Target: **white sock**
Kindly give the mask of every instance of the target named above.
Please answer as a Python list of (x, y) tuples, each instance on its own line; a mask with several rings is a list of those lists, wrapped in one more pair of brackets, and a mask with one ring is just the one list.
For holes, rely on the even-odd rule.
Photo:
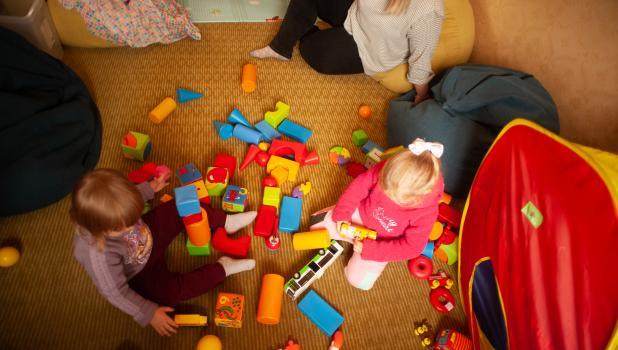
[(250, 56), (261, 59), (270, 58), (278, 59), (279, 60), (288, 61), (289, 59), (279, 54), (273, 50), (270, 46), (266, 46), (266, 47), (252, 51), (250, 52)]
[(256, 263), (254, 259), (235, 259), (225, 256), (223, 256), (217, 260), (223, 267), (227, 276), (241, 272), (250, 270), (254, 269)]
[(227, 215), (226, 220), (224, 227), (227, 233), (230, 234), (234, 233), (253, 222), (257, 215), (257, 211), (248, 211), (250, 212), (241, 213), (233, 215)]

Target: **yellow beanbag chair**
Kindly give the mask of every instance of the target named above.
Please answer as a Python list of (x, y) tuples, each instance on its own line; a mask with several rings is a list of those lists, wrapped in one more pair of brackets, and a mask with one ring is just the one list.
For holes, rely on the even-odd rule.
[(90, 34), (87, 29), (85, 23), (80, 15), (77, 11), (67, 10), (60, 4), (59, 0), (48, 0), (47, 2), (50, 13), (61, 41), (63, 45), (87, 48), (101, 48), (120, 47), (115, 44)]
[[(432, 69), (436, 75), (447, 69), (454, 66), (466, 63), (470, 57), (473, 48), (475, 27), (472, 8), (468, 0), (444, 0), (445, 12), (445, 16), (439, 40), (432, 59)], [(394, 92), (403, 93), (413, 89), (413, 85), (407, 80), (408, 64), (404, 63), (390, 70), (373, 75), (372, 78), (379, 82), (388, 89)]]

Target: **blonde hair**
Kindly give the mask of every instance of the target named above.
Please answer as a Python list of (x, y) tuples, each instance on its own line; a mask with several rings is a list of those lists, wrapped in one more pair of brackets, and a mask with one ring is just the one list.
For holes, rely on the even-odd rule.
[(401, 151), (387, 160), (380, 174), (379, 181), (379, 185), (389, 198), (401, 205), (417, 205), (421, 197), (432, 192), (441, 174), (441, 161), (433, 155), (430, 151), (426, 151), (417, 156), (410, 151), (406, 149)]
[(141, 216), (144, 206), (144, 200), (137, 187), (133, 184), (118, 171), (111, 169), (97, 169), (86, 174), (77, 182), (72, 193), (70, 213), (71, 220), (78, 226), (78, 232), (82, 233), (85, 228), (95, 239), (100, 249), (104, 247), (106, 233), (121, 230), (138, 222)]
[(387, 14), (395, 14), (393, 15), (402, 14), (410, 5), (410, 1), (412, 0), (389, 0), (386, 6), (385, 5), (384, 13)]

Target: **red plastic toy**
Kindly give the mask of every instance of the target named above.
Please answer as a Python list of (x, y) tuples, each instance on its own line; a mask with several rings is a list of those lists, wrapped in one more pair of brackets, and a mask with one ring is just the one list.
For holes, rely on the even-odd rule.
[(261, 151), (256, 155), (255, 160), (256, 162), (259, 166), (264, 167), (266, 166), (269, 160), (270, 156), (267, 152)]
[(453, 286), (454, 282), (443, 270), (439, 270), (437, 274), (432, 275), (427, 278), (430, 288), (434, 289), (440, 287), (444, 287), (448, 289), (449, 289)]
[(262, 181), (262, 187), (278, 187), (278, 184), (276, 179), (272, 176), (269, 175), (265, 177), (264, 178)]
[(314, 151), (309, 152), (306, 157), (303, 163), (300, 164), (304, 165), (312, 165), (319, 164), (319, 156), (317, 152), (318, 151), (312, 150)]
[(272, 235), (265, 239), (265, 243), (267, 248), (272, 252), (276, 252), (280, 247), (281, 243), (278, 234), (274, 233)]
[(423, 255), (420, 255), (417, 257), (409, 260), (408, 264), (408, 268), (411, 275), (416, 278), (421, 279), (427, 279), (431, 274), (433, 270), (433, 265), (432, 260)]
[(130, 172), (127, 177), (132, 182), (137, 184), (148, 181), (154, 178), (156, 174), (157, 165), (152, 162), (147, 162), (140, 168), (136, 170)]
[(214, 236), (212, 240), (212, 244), (213, 248), (222, 252), (232, 257), (239, 258), (243, 258), (247, 257), (250, 246), (251, 240), (250, 236), (243, 236), (237, 239), (231, 239), (223, 228), (219, 227), (216, 231)]
[(354, 178), (361, 174), (367, 170), (363, 165), (357, 162), (348, 162), (346, 165), (346, 170), (348, 175)]
[(274, 227), (276, 220), (276, 214), (277, 210), (276, 207), (265, 205), (261, 205), (258, 210), (258, 213), (254, 225), (254, 236), (269, 237), (273, 232)]
[(256, 156), (260, 151), (259, 147), (257, 145), (251, 144), (239, 168), (239, 170), (243, 170), (254, 160)]
[(308, 154), (307, 152), (306, 145), (300, 142), (286, 141), (278, 139), (274, 139), (272, 142), (268, 152), (271, 155), (284, 156), (292, 154), (294, 155), (294, 160), (303, 165)]
[(235, 172), (236, 166), (236, 158), (233, 156), (227, 154), (221, 153), (222, 154), (217, 154), (214, 160), (214, 166), (218, 167), (222, 167), (228, 169), (229, 179), (232, 179)]
[(443, 287), (439, 287), (431, 291), (429, 296), (431, 305), (438, 311), (444, 313), (448, 312), (454, 309), (455, 305), (455, 300), (453, 296), (450, 291)]

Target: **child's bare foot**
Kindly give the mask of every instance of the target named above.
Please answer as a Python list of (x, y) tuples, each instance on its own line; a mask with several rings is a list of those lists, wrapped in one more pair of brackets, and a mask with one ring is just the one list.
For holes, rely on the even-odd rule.
[(250, 56), (261, 59), (271, 58), (280, 60), (284, 61), (288, 61), (289, 59), (279, 54), (273, 50), (270, 46), (266, 46), (266, 47), (252, 51), (250, 52)]
[(256, 263), (254, 259), (234, 259), (226, 256), (222, 256), (222, 257), (218, 259), (218, 263), (222, 265), (227, 276), (241, 272), (246, 271), (252, 270), (255, 266)]

